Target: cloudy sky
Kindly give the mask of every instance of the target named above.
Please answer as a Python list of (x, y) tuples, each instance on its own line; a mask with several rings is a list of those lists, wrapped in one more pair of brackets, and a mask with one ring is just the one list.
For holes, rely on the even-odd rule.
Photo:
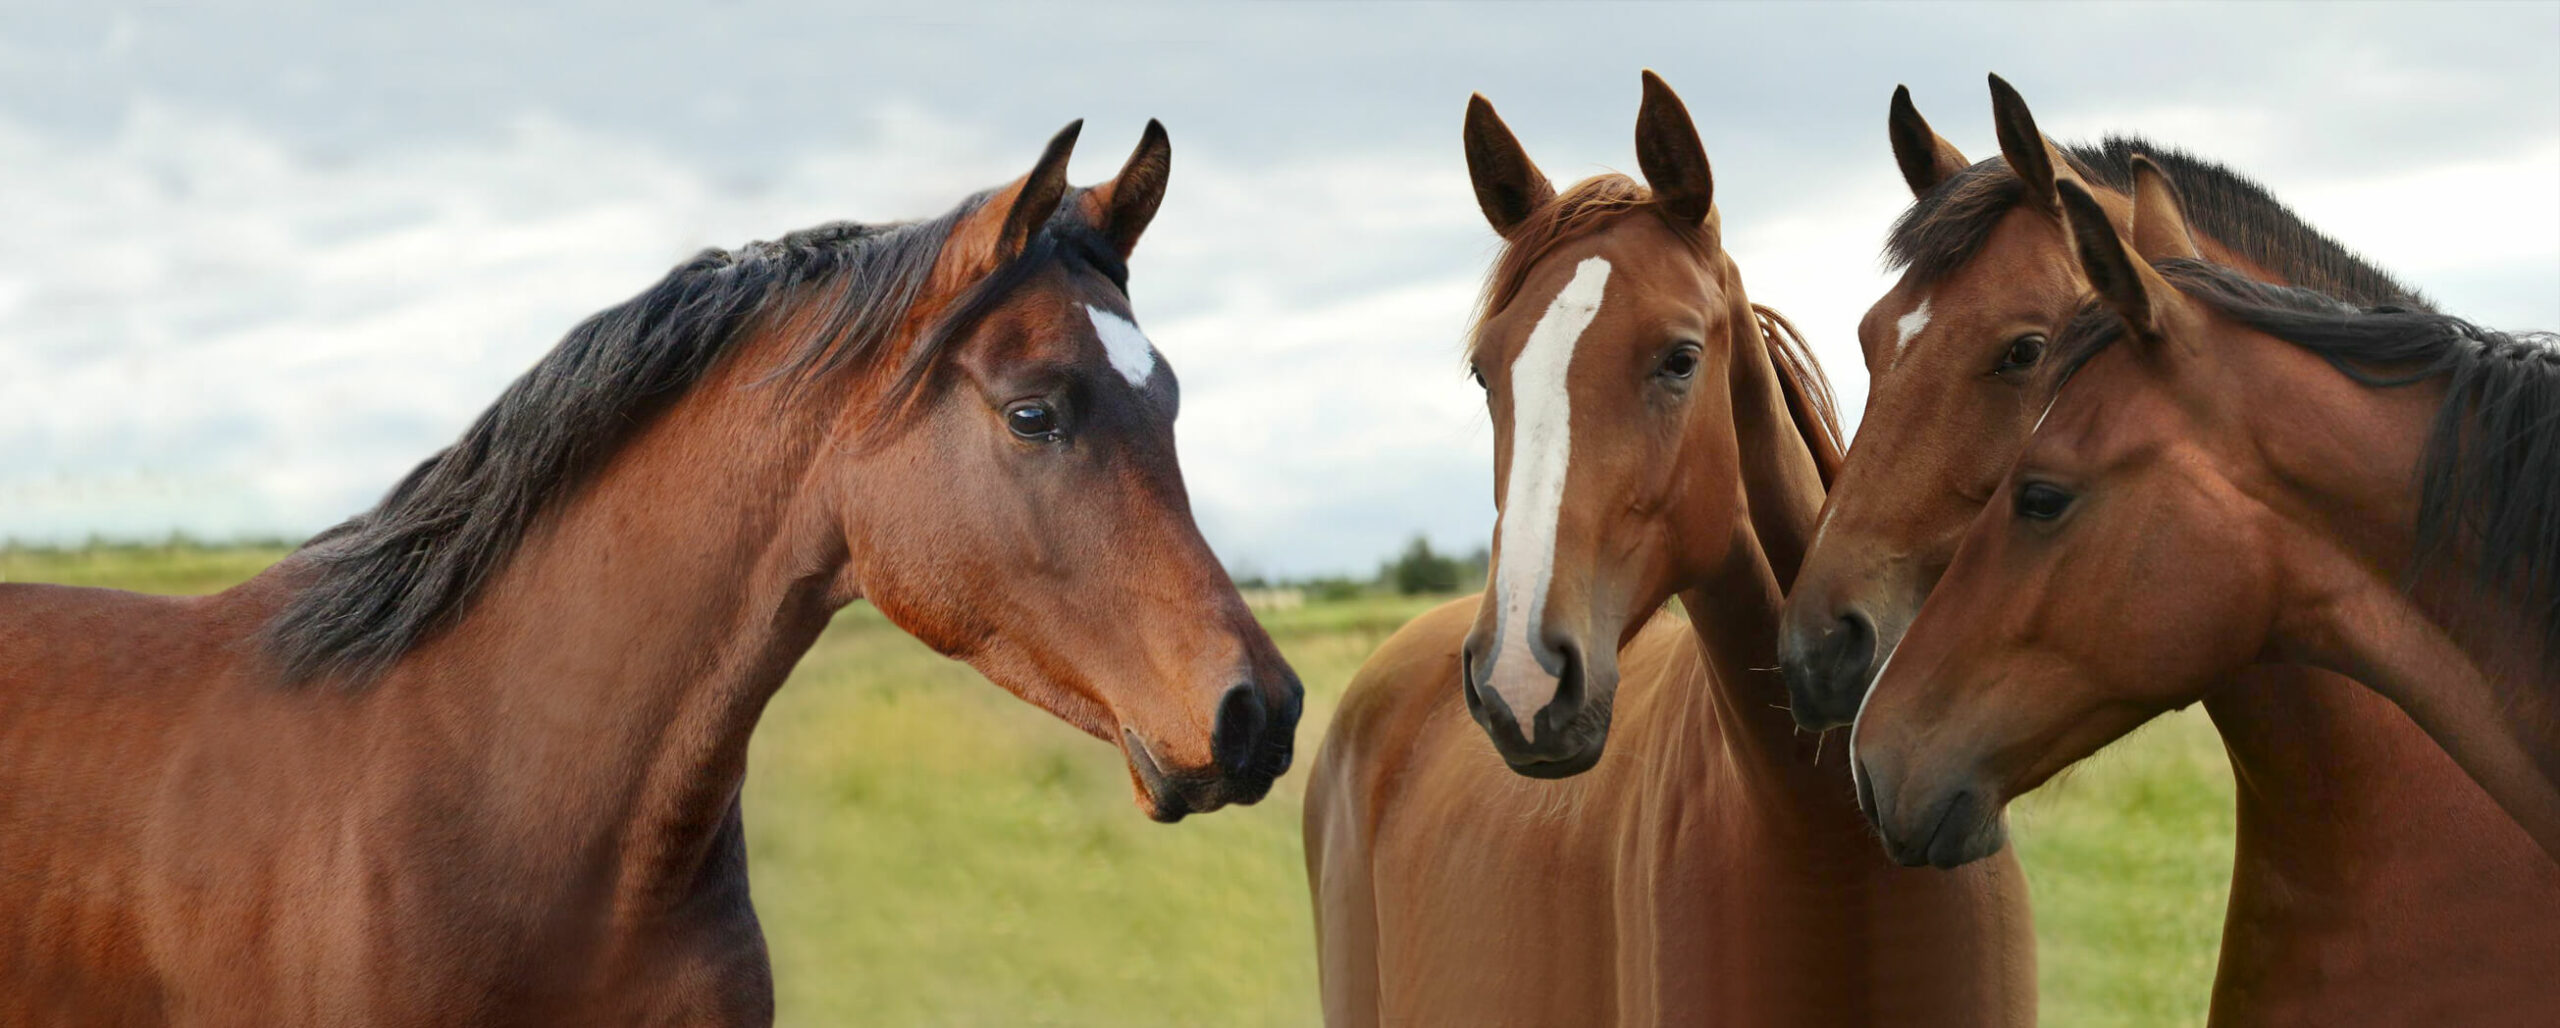
[(1876, 246), (1905, 199), (1883, 133), (1890, 90), (1905, 82), (1939, 130), (1976, 158), (1995, 152), (1983, 72), (2007, 76), (2060, 139), (2134, 130), (2251, 172), (2314, 222), (2472, 319), (2502, 327), (2560, 327), (2560, 5), (2289, 6), (1901, 5), (1089, 5), (614, 3), (542, 13), (455, 4), (238, 5), (186, 12), (15, 2), (0, 16), (0, 538), (302, 536), (363, 508), (585, 315), (636, 292), (685, 255), (835, 219), (917, 218), (1021, 172), (1056, 127), (1088, 118), (1074, 179), (1107, 177), (1152, 115), (1171, 128), (1176, 154), (1172, 193), (1133, 265), (1135, 311), (1185, 381), (1182, 451), (1202, 526), (1231, 565), (1272, 574), (1362, 570), (1417, 530), (1452, 548), (1480, 545), (1492, 526), (1489, 430), (1455, 354), (1491, 239), (1469, 193), (1457, 136), (1466, 95), (1484, 91), (1557, 181), (1632, 165), (1639, 68), (1658, 68), (1690, 103), (1713, 161), (1728, 240), (1754, 298), (1789, 312), (1813, 338), (1853, 419), (1866, 391), (1851, 332), (1884, 285)]

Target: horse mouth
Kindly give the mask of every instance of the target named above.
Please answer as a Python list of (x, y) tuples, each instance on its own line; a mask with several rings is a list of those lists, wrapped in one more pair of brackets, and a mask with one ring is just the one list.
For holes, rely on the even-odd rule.
[(1194, 771), (1168, 771), (1134, 729), (1123, 727), (1121, 743), (1130, 768), (1139, 806), (1153, 821), (1172, 824), (1191, 814), (1212, 812), (1230, 804), (1251, 805), (1263, 799), (1292, 761), (1288, 744), (1283, 740), (1275, 749), (1267, 746), (1252, 766), (1233, 776), (1222, 776), (1213, 769)]
[(1557, 759), (1516, 759), (1508, 753), (1501, 754), (1506, 766), (1515, 773), (1525, 777), (1547, 780), (1559, 780), (1580, 775), (1595, 766), (1604, 753), (1604, 745), (1596, 743), (1583, 747), (1570, 756)]
[(1123, 727), (1122, 732), (1122, 748), (1127, 758), (1140, 805), (1150, 818), (1160, 823), (1175, 823), (1194, 811), (1183, 791), (1163, 769), (1144, 742), (1133, 729)]

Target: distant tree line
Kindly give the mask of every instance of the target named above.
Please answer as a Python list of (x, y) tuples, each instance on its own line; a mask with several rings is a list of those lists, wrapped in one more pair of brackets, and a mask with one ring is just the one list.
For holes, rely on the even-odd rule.
[(1309, 602), (1334, 602), (1371, 594), (1421, 595), (1458, 593), (1479, 590), (1485, 582), (1490, 562), (1488, 549), (1480, 546), (1462, 555), (1438, 552), (1423, 535), (1417, 534), (1396, 555), (1382, 562), (1374, 579), (1337, 575), (1292, 579), (1267, 577), (1257, 572), (1243, 571), (1236, 576), (1238, 587), (1250, 590), (1297, 589), (1305, 591)]

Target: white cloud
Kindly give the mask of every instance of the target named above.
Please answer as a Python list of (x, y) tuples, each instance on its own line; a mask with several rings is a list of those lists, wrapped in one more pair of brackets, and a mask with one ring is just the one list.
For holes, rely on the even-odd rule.
[[(0, 124), (0, 221), (37, 245), (0, 251), (0, 536), (77, 539), (93, 531), (300, 534), (352, 513), (458, 429), (577, 319), (636, 292), (689, 251), (711, 242), (735, 243), (847, 214), (846, 195), (929, 213), (967, 191), (947, 186), (931, 202), (914, 195), (924, 182), (988, 182), (1002, 175), (971, 141), (892, 111), (876, 148), (803, 163), (760, 190), (727, 189), (652, 149), (530, 117), (481, 142), (393, 148), (336, 163), (299, 156), (248, 127), (174, 104), (141, 103), (113, 138), (87, 146)], [(879, 154), (930, 154), (946, 168), (895, 167)]]
[[(589, 119), (520, 114), (492, 129), (400, 131), (337, 146), (284, 136), (308, 111), (257, 121), (255, 104), (180, 103), (147, 91), (103, 134), (0, 106), (0, 217), (17, 243), (0, 248), (0, 538), (307, 533), (365, 507), (407, 467), (446, 441), (577, 319), (637, 292), (685, 255), (839, 218), (880, 220), (927, 215), (1027, 167), (1041, 137), (941, 110), (887, 101), (851, 110), (770, 157), (692, 151), (682, 134), (634, 135)], [(1490, 439), (1478, 394), (1458, 367), (1460, 335), (1493, 244), (1465, 183), (1452, 103), (1422, 138), (1345, 123), (1340, 140), (1277, 155), (1252, 128), (1278, 116), (1249, 107), (1195, 134), (1176, 123), (1176, 174), (1166, 206), (1133, 264), (1134, 312), (1184, 382), (1183, 457), (1202, 527), (1230, 561), (1280, 573), (1363, 569), (1416, 530), (1453, 549), (1482, 545), (1492, 526)], [(2068, 139), (2131, 126), (2255, 174), (2313, 221), (2402, 274), (2453, 310), (2502, 327), (2560, 326), (2560, 134), (2525, 116), (2521, 135), (2441, 159), (2356, 161), (2271, 93), (2259, 103), (2043, 104), (2046, 129)], [(1797, 320), (1825, 362), (1852, 425), (1865, 392), (1853, 327), (1890, 280), (1875, 267), (1882, 233), (1906, 200), (1875, 123), (1716, 127), (1753, 108), (1704, 83), (1688, 93), (1707, 131), (1732, 251), (1753, 296)], [(1603, 120), (1618, 140), (1633, 117), (1629, 81), (1591, 76), (1608, 98), (1527, 95), (1507, 109), (1553, 175), (1623, 155), (1550, 141)], [(1108, 176), (1137, 136), (1135, 117), (1090, 122), (1073, 178)], [(1995, 151), (1980, 99), (1960, 104), (1948, 89), (1935, 124), (1976, 157)], [(776, 128), (729, 130), (713, 82), (703, 104), (655, 118), (733, 143)], [(1853, 135), (1865, 159), (1809, 161), (1792, 140)], [(2449, 79), (2405, 75), (2362, 85), (2435, 95)], [(1395, 108), (1362, 116), (1404, 126), (1417, 99)]]
[[(0, 254), (0, 537), (73, 540), (93, 534), (305, 534), (363, 508), (413, 463), (444, 443), (577, 320), (638, 290), (696, 247), (736, 244), (840, 217), (876, 220), (927, 215), (1018, 172), (1036, 146), (1001, 153), (981, 136), (911, 111), (884, 111), (870, 140), (786, 163), (756, 184), (724, 183), (652, 147), (530, 116), (483, 140), (395, 148), (332, 163), (299, 155), (246, 125), (169, 103), (142, 103), (115, 137), (86, 146), (0, 123), (0, 220), (47, 244)], [(1359, 565), (1413, 529), (1442, 527), (1431, 511), (1397, 507), (1395, 525), (1339, 534), (1335, 507), (1412, 483), (1411, 473), (1368, 479), (1382, 462), (1482, 475), (1481, 411), (1454, 358), (1485, 237), (1462, 179), (1378, 157), (1348, 156), (1247, 172), (1180, 156), (1175, 191), (1135, 263), (1136, 309), (1185, 381), (1184, 449), (1197, 507), (1221, 548), (1277, 571)], [(1099, 125), (1088, 136), (1076, 178), (1107, 176), (1125, 153)], [(1486, 489), (1443, 499), (1479, 513), (1455, 524), (1490, 521)]]

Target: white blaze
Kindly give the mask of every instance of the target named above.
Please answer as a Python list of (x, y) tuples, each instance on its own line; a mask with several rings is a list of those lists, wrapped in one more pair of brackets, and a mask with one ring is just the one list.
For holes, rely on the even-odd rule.
[(1914, 338), (1925, 329), (1932, 317), (1930, 301), (1925, 297), (1920, 304), (1911, 311), (1895, 320), (1898, 334), (1895, 347), (1894, 358), (1897, 362)]
[(1143, 386), (1154, 370), (1156, 358), (1151, 342), (1133, 322), (1113, 312), (1088, 304), (1087, 311), (1111, 365), (1133, 386)]
[(1503, 499), (1499, 546), (1499, 647), (1493, 658), (1489, 683), (1517, 718), (1524, 735), (1534, 739), (1534, 717), (1552, 695), (1526, 696), (1528, 686), (1546, 684), (1550, 678), (1536, 659), (1531, 641), (1541, 625), (1552, 574), (1560, 507), (1570, 459), (1570, 399), (1567, 376), (1577, 344), (1600, 308), (1611, 265), (1594, 256), (1579, 263), (1573, 277), (1550, 304), (1511, 367), (1512, 417), (1509, 475)]

